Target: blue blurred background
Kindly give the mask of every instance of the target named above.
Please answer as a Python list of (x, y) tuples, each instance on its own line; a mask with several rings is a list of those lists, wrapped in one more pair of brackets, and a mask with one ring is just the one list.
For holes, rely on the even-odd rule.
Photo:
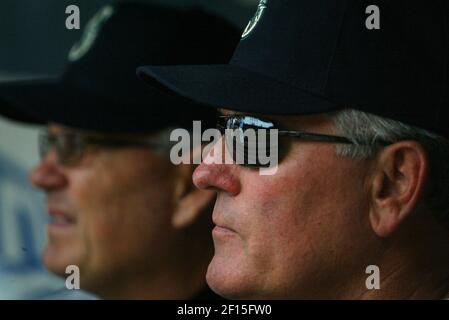
[[(80, 291), (70, 291), (66, 289), (64, 280), (54, 276), (44, 269), (40, 261), (41, 252), (45, 244), (45, 226), (47, 217), (43, 204), (43, 196), (31, 187), (27, 178), (29, 170), (38, 162), (37, 141), (37, 128), (14, 123), (0, 117), (0, 299), (90, 299), (94, 297)], [(113, 1), (99, 0), (1, 0), (0, 5), (0, 82), (59, 74), (65, 63), (68, 50), (81, 35), (83, 28), (91, 16), (102, 6)], [(257, 6), (258, 0), (149, 0), (138, 2), (155, 3), (176, 6), (199, 6), (209, 11), (222, 15), (241, 28), (245, 26)], [(65, 9), (69, 5), (77, 5), (81, 12), (81, 30), (66, 30), (65, 25), (66, 16)]]

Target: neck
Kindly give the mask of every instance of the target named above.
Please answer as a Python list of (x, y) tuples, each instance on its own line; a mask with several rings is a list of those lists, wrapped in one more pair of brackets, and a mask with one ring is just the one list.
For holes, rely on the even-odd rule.
[[(439, 225), (430, 223), (428, 224), (418, 224), (407, 231), (395, 237), (386, 246), (386, 248), (378, 258), (376, 264), (380, 270), (380, 289), (376, 290), (367, 290), (365, 286), (357, 292), (352, 298), (363, 299), (443, 299), (449, 293), (449, 236), (446, 230)], [(370, 275), (365, 275), (365, 279), (369, 276)]]
[(199, 250), (176, 250), (179, 254), (173, 255), (172, 260), (154, 267), (155, 262), (153, 259), (153, 265), (149, 264), (147, 268), (143, 268), (139, 270), (129, 271), (120, 280), (114, 278), (113, 284), (109, 283), (95, 292), (100, 297), (104, 299), (140, 299), (159, 300), (164, 299), (177, 300), (192, 299), (206, 287), (205, 276), (212, 252), (204, 249), (204, 242)]

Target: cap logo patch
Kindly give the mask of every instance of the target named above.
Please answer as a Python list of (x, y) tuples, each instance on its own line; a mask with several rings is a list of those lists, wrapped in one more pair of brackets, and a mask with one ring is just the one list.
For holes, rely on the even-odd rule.
[(242, 35), (242, 39), (246, 39), (254, 30), (261, 19), (263, 15), (266, 8), (267, 8), (268, 0), (260, 0), (255, 16), (250, 20)]
[(69, 53), (68, 60), (72, 62), (76, 61), (82, 58), (90, 49), (94, 43), (103, 24), (113, 15), (114, 11), (114, 6), (108, 5), (99, 10), (89, 21), (83, 34), (81, 40), (72, 47)]

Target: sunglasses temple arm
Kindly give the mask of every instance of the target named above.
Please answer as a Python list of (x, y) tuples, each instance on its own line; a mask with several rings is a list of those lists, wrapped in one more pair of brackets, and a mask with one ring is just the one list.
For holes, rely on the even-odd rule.
[(347, 138), (339, 136), (334, 136), (322, 134), (305, 133), (303, 132), (291, 131), (279, 130), (278, 133), (281, 136), (287, 136), (299, 138), (305, 140), (311, 141), (326, 142), (330, 142), (348, 144), (353, 144), (355, 143)]

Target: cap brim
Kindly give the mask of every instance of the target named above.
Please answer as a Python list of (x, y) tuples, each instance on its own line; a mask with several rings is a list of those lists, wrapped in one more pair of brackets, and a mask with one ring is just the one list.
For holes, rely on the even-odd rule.
[[(41, 124), (56, 123), (72, 128), (109, 133), (151, 133), (170, 126), (191, 127), (191, 119), (204, 121), (205, 126), (212, 126), (215, 119), (215, 113), (212, 109), (202, 106), (194, 105), (190, 100), (182, 99), (172, 94), (168, 95), (155, 88), (150, 88), (136, 78), (136, 85), (139, 96), (129, 95), (128, 101), (118, 101), (95, 93), (55, 78), (38, 80), (0, 83), (0, 114), (13, 120), (33, 124)], [(184, 114), (187, 109), (188, 115)]]
[(322, 97), (271, 78), (234, 65), (196, 65), (194, 66), (145, 66), (137, 69), (137, 75), (154, 86), (158, 85), (170, 90), (184, 97), (205, 105), (242, 112), (279, 115), (298, 114), (308, 114), (328, 112), (338, 109), (338, 105)]
[(40, 97), (40, 93), (48, 94), (49, 89), (53, 87), (57, 82), (57, 78), (44, 78), (46, 79), (26, 80), (6, 82), (0, 83), (0, 115), (16, 121), (33, 124), (41, 124), (45, 123), (45, 115), (37, 113), (38, 108), (34, 107)]
[(45, 79), (18, 81), (4, 83), (0, 83), (0, 114), (13, 120), (33, 124), (44, 124), (53, 122), (69, 126), (78, 127), (86, 126), (85, 119), (85, 113), (91, 105), (98, 104), (99, 98), (82, 89), (62, 83), (58, 78), (47, 78)]

